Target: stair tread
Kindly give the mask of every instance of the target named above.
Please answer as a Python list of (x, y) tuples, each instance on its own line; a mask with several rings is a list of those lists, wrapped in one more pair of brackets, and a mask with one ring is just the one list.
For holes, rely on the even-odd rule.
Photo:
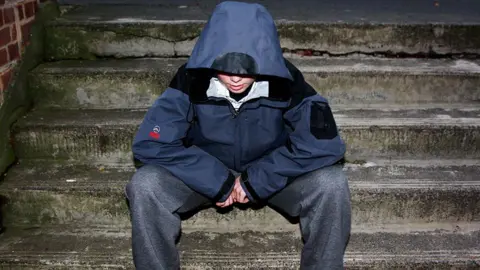
[[(373, 107), (361, 109), (357, 108), (348, 108), (348, 106), (333, 106), (333, 111), (337, 124), (341, 127), (360, 127), (383, 126), (398, 127), (422, 125), (431, 127), (454, 126), (471, 126), (476, 128), (480, 126), (480, 104), (464, 104), (452, 105), (451, 110), (447, 104), (440, 108), (432, 108), (431, 105), (425, 105), (410, 106), (404, 109), (397, 107), (391, 107), (387, 105), (383, 108)], [(48, 126), (53, 127), (76, 126), (111, 126), (111, 128), (138, 125), (144, 117), (146, 110), (124, 110), (114, 109), (112, 110), (37, 110), (31, 112), (15, 125), (19, 128), (23, 127)]]
[[(24, 229), (13, 228), (0, 237), (0, 264), (9, 263), (13, 265), (30, 264), (69, 265), (73, 266), (88, 264), (119, 266), (131, 266), (130, 233), (129, 229), (108, 227), (84, 227), (80, 228), (59, 226), (57, 227), (31, 228)], [(477, 240), (480, 235), (480, 230), (463, 231), (459, 227), (457, 230), (427, 231), (406, 233), (384, 232), (372, 232), (352, 233), (346, 255), (346, 264), (353, 266), (359, 264), (373, 264), (380, 262), (410, 263), (429, 262), (469, 263), (474, 266), (480, 264), (480, 246)], [(248, 265), (271, 264), (279, 265), (289, 263), (292, 267), (299, 262), (299, 253), (302, 245), (298, 235), (293, 232), (259, 232), (249, 231), (229, 233), (217, 233), (193, 231), (182, 234), (179, 247), (183, 265), (206, 263), (239, 263)]]
[[(415, 75), (435, 75), (439, 76), (452, 75), (457, 75), (480, 76), (480, 60), (448, 59), (426, 59), (404, 58), (394, 59), (369, 57), (353, 58), (355, 57), (342, 58), (302, 57), (294, 56), (286, 58), (292, 62), (304, 73), (324, 73), (328, 74), (341, 73), (351, 73), (355, 74), (370, 73), (395, 73)], [(36, 74), (77, 74), (100, 73), (104, 74), (127, 73), (140, 73), (152, 74), (166, 72), (175, 72), (177, 68), (186, 62), (187, 58), (144, 58), (140, 59), (117, 59), (95, 60), (67, 60), (42, 64), (32, 71)]]
[[(477, 1), (450, 2), (446, 1), (441, 3), (441, 9), (435, 8), (430, 4), (403, 5), (396, 1), (384, 1), (371, 5), (361, 1), (355, 2), (337, 2), (334, 6), (329, 2), (301, 0), (293, 2), (285, 1), (265, 1), (261, 2), (272, 13), (273, 17), (281, 21), (303, 21), (323, 23), (365, 23), (382, 24), (389, 23), (410, 24), (427, 23), (480, 24), (480, 20), (477, 15), (479, 6)], [(127, 8), (123, 5), (108, 6), (102, 5), (85, 6), (69, 12), (56, 21), (57, 24), (75, 23), (80, 24), (97, 24), (101, 23), (120, 24), (133, 23), (131, 24), (147, 23), (152, 24), (206, 21), (218, 1), (177, 1), (168, 3), (162, 0), (162, 5), (151, 5), (151, 0), (148, 6), (135, 6), (135, 8)]]
[[(429, 160), (429, 166), (416, 166), (414, 160), (394, 160), (387, 164), (377, 164), (373, 162), (367, 162), (362, 165), (352, 164), (346, 164), (345, 168), (350, 184), (351, 189), (380, 189), (387, 193), (389, 189), (403, 190), (418, 189), (439, 190), (480, 189), (480, 160)], [(6, 191), (11, 190), (63, 191), (68, 192), (97, 192), (101, 193), (114, 192), (123, 192), (125, 184), (131, 177), (135, 170), (131, 164), (76, 164), (67, 162), (35, 161), (23, 161), (11, 169), (6, 176), (6, 180), (0, 186), (0, 190)]]

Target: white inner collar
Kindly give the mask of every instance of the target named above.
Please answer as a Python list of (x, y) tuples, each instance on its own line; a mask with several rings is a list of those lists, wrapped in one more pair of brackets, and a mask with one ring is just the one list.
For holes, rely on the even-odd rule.
[(269, 85), (268, 81), (254, 82), (248, 94), (244, 97), (238, 101), (230, 97), (230, 93), (226, 86), (222, 83), (215, 77), (211, 77), (210, 84), (206, 94), (210, 97), (224, 98), (228, 100), (237, 111), (241, 105), (247, 101), (253, 99), (261, 97), (268, 97), (269, 93)]

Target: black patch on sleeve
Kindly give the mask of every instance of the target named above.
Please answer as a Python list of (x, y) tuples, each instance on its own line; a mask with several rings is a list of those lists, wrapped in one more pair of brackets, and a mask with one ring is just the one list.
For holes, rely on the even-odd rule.
[(310, 120), (310, 131), (317, 139), (330, 140), (334, 138), (338, 135), (337, 127), (331, 110), (327, 103), (319, 102), (313, 102), (311, 109)]

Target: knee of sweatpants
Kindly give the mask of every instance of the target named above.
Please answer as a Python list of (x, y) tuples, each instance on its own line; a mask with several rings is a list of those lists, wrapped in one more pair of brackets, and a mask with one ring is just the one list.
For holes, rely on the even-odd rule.
[(154, 194), (153, 192), (158, 190), (161, 186), (162, 181), (161, 180), (163, 175), (169, 172), (160, 167), (152, 165), (144, 165), (136, 171), (131, 179), (128, 183), (125, 188), (125, 193), (128, 200), (135, 200), (135, 198), (146, 198), (150, 195)]
[(348, 184), (348, 180), (344, 171), (342, 165), (335, 165), (327, 167), (312, 172), (312, 178), (311, 178), (314, 183), (315, 190), (317, 194), (333, 198), (342, 198), (350, 195)]

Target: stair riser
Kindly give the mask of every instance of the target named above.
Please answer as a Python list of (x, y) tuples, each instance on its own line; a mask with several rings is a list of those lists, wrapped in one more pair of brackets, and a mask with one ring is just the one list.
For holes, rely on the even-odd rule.
[[(13, 269), (90, 269), (133, 269), (132, 260), (130, 230), (113, 228), (96, 229), (90, 227), (69, 232), (61, 229), (38, 235), (38, 228), (31, 228), (20, 233), (28, 239), (22, 239), (18, 236), (7, 238), (9, 249), (1, 251), (0, 265), (9, 266)], [(351, 233), (344, 261), (348, 269), (475, 269), (479, 262), (475, 248), (479, 235), (477, 231), (462, 233), (447, 231), (444, 232), (414, 233), (415, 234), (373, 232), (369, 233)], [(290, 232), (267, 232), (247, 231), (230, 233), (198, 232), (182, 233), (178, 247), (182, 269), (298, 269), (300, 262), (301, 240), (298, 234)], [(42, 255), (36, 254), (31, 250), (42, 250)], [(419, 245), (425, 248), (420, 251), (415, 250)]]
[[(408, 25), (400, 24), (396, 25), (342, 24), (323, 24), (303, 22), (294, 23), (277, 23), (282, 47), (289, 50), (305, 49), (332, 54), (367, 53), (376, 53), (395, 54), (399, 53), (418, 54), (480, 53), (480, 26), (474, 25)], [(188, 56), (199, 35), (204, 23), (200, 22), (184, 22), (186, 23), (145, 24), (117, 24), (63, 25), (59, 23), (48, 26), (46, 33), (46, 53), (47, 59), (93, 59), (97, 57), (110, 57), (181, 56)]]
[[(396, 72), (349, 72), (329, 73), (321, 72), (315, 73), (303, 72), (307, 81), (333, 104), (346, 104), (395, 103), (405, 104), (430, 102), (439, 103), (471, 102), (480, 100), (480, 76), (464, 74), (460, 75), (445, 74), (439, 75), (419, 75)], [(79, 73), (51, 74), (40, 72), (30, 74), (29, 83), (32, 93), (36, 93), (36, 108), (48, 107), (61, 108), (90, 108), (95, 109), (118, 108), (145, 108), (150, 106), (169, 84), (177, 67), (180, 63), (176, 61), (169, 67), (158, 68), (155, 73), (145, 70), (132, 70), (132, 72), (104, 73), (99, 68), (98, 72), (86, 73)]]
[[(337, 121), (341, 130), (341, 135), (347, 145), (347, 156), (356, 158), (369, 157), (373, 156), (389, 158), (395, 157), (424, 158), (480, 158), (480, 128), (466, 127), (431, 127), (427, 126), (409, 127), (379, 127), (375, 126), (369, 127), (342, 127), (341, 121)], [(76, 126), (72, 122), (72, 126), (58, 127), (35, 127), (25, 126), (16, 128), (14, 137), (16, 153), (19, 158), (30, 158), (68, 159), (84, 161), (105, 162), (131, 162), (131, 144), (136, 130), (136, 126), (105, 126), (89, 127)]]
[[(134, 270), (133, 261), (130, 256), (115, 259), (111, 263), (97, 262), (93, 259), (88, 262), (81, 262), (81, 257), (70, 256), (69, 262), (66, 266), (65, 260), (51, 260), (47, 263), (32, 261), (28, 264), (15, 258), (16, 260), (0, 259), (0, 263), (2, 269), (21, 270), (51, 270), (52, 266), (57, 270), (73, 270), (96, 269), (127, 269)], [(410, 262), (412, 261), (399, 262), (387, 260), (372, 260), (369, 262), (363, 262), (362, 258), (353, 258), (350, 261), (347, 254), (345, 265), (346, 269), (351, 270), (379, 270), (390, 269), (394, 270), (415, 269), (443, 270), (462, 269), (477, 269), (478, 265), (475, 261), (471, 261), (451, 260), (445, 259), (441, 262), (437, 261), (432, 261)], [(233, 259), (230, 263), (228, 259), (220, 262), (204, 262), (205, 259), (187, 258), (181, 255), (182, 269), (189, 270), (210, 270), (221, 269), (219, 270), (236, 269), (252, 270), (263, 269), (292, 270), (299, 269), (300, 261), (300, 254), (289, 260), (280, 257), (269, 261), (261, 261), (250, 258), (239, 265)]]
[[(434, 188), (371, 188), (367, 189), (356, 187), (353, 183), (351, 187), (352, 213), (352, 224), (360, 225), (365, 223), (378, 224), (383, 223), (416, 222), (467, 221), (480, 220), (480, 188), (454, 188), (450, 190)], [(125, 198), (121, 190), (113, 190), (99, 194), (95, 191), (74, 193), (70, 192), (62, 193), (51, 191), (4, 191), (3, 195), (10, 199), (5, 208), (5, 224), (10, 225), (30, 225), (67, 224), (85, 225), (92, 224), (101, 225), (130, 226), (130, 222)], [(280, 215), (267, 207), (259, 210), (235, 210), (226, 214), (221, 215), (213, 209), (208, 209), (200, 212), (192, 218), (185, 222), (184, 229), (193, 230), (211, 230), (218, 231), (241, 230), (261, 230), (270, 231), (291, 230), (297, 228)]]

